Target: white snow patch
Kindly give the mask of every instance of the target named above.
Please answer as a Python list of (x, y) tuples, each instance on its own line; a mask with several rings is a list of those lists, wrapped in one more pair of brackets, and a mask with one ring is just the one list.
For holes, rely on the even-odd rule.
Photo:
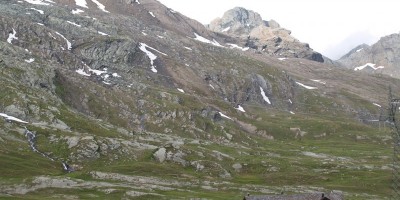
[(290, 104), (293, 104), (290, 98), (289, 100), (288, 100)]
[(67, 39), (67, 38), (58, 32), (55, 33), (57, 34), (63, 38), (67, 43), (67, 49), (70, 50), (71, 50), (72, 46), (72, 45)]
[(43, 15), (45, 13), (43, 12), (45, 11), (34, 8), (30, 8), (30, 9), (38, 12)]
[(227, 43), (227, 45), (232, 46), (229, 48), (234, 49), (232, 48), (237, 48), (243, 51), (246, 51), (250, 48), (248, 47), (244, 47), (246, 48), (241, 47), (236, 44)]
[(201, 36), (196, 33), (194, 33), (196, 37), (196, 38), (193, 39), (200, 41), (201, 42), (207, 43), (211, 43), (211, 41)]
[(93, 2), (97, 5), (98, 8), (104, 12), (108, 13), (110, 12), (106, 10), (104, 5), (99, 2), (96, 0), (90, 0)]
[(225, 118), (232, 120), (233, 119), (224, 114), (220, 112), (219, 113), (220, 115)]
[(139, 0), (135, 0), (135, 3), (140, 4)]
[(98, 31), (98, 34), (105, 36), (108, 36), (109, 34), (102, 32)]
[(27, 122), (12, 116), (10, 116), (4, 113), (0, 113), (0, 116), (5, 118), (7, 120), (14, 121), (22, 123), (29, 123)]
[(78, 27), (81, 27), (81, 25), (75, 23), (70, 21), (65, 21), (68, 23)]
[(359, 52), (363, 50), (363, 48), (356, 50), (356, 52)]
[(325, 85), (326, 83), (326, 82), (319, 80), (313, 79), (309, 79), (312, 81), (320, 83)]
[(141, 33), (146, 36), (147, 36), (147, 33), (143, 32)]
[(91, 76), (91, 74), (86, 73), (84, 70), (84, 68), (80, 69), (77, 69), (76, 72), (81, 75), (86, 76)]
[(210, 87), (215, 90), (215, 87), (213, 85), (209, 84)]
[(113, 73), (112, 76), (114, 77), (118, 77), (116, 78), (122, 77), (116, 73)]
[(16, 32), (14, 28), (12, 29), (13, 31), (13, 33), (9, 33), (9, 36), (7, 40), (8, 43), (12, 44), (12, 42), (14, 39), (18, 39), (18, 37), (16, 37)]
[(81, 7), (88, 8), (86, 0), (75, 0), (76, 5)]
[(260, 87), (261, 94), (264, 100), (265, 101), (269, 104), (271, 104), (270, 100), (269, 99), (266, 95), (262, 87)]
[(26, 0), (24, 1), (31, 4), (40, 5), (51, 5), (48, 3), (43, 2), (43, 0)]
[(33, 58), (28, 59), (30, 60), (25, 60), (25, 62), (30, 63), (34, 62), (36, 60)]
[(39, 25), (44, 26), (44, 24), (40, 23), (36, 23)]
[(158, 57), (155, 55), (151, 52), (146, 49), (149, 48), (163, 55), (167, 56), (168, 55), (159, 51), (154, 48), (151, 47), (144, 43), (140, 43), (140, 45), (139, 49), (145, 53), (146, 53), (146, 54), (149, 58), (151, 62), (151, 70), (155, 73), (157, 73), (157, 70), (154, 65), (154, 60)]
[(291, 114), (296, 114), (292, 111), (290, 111)]
[(283, 61), (287, 59), (288, 58), (278, 58), (278, 60)]
[(185, 48), (192, 51), (192, 49), (188, 47), (184, 46), (184, 48)]
[(220, 32), (228, 32), (226, 31), (230, 30), (231, 27), (228, 27), (224, 29)]
[(77, 14), (85, 12), (84, 11), (80, 9), (77, 8), (76, 10), (72, 10), (71, 13), (73, 14)]
[(216, 46), (223, 47), (222, 45), (218, 43), (215, 39), (213, 39), (212, 44)]
[(164, 39), (164, 37), (159, 35), (156, 36), (162, 39)]
[(97, 75), (100, 76), (102, 74), (107, 73), (107, 69), (105, 67), (102, 72), (102, 70), (98, 70), (92, 69), (89, 67), (88, 67), (90, 72), (92, 72)]
[(177, 88), (178, 91), (182, 93), (185, 93), (183, 89)]
[(218, 43), (214, 38), (213, 41), (211, 41), (201, 36), (196, 33), (193, 34), (196, 36), (194, 39), (204, 43), (206, 43), (221, 47), (224, 47)]
[(315, 89), (319, 89), (316, 87), (308, 86), (303, 84), (299, 82), (297, 82), (295, 83), (305, 88), (310, 90)]
[(149, 11), (148, 13), (153, 17), (154, 17), (156, 16), (152, 13), (154, 12)]
[(376, 103), (374, 103), (372, 104), (378, 107), (380, 107), (382, 106)]
[(242, 112), (246, 112), (242, 106), (240, 105), (239, 104), (237, 108), (234, 109), (241, 111)]
[(82, 62), (82, 63), (84, 66), (84, 67), (88, 68), (88, 71), (95, 74), (99, 76), (105, 73), (107, 73), (107, 68), (103, 68), (103, 70), (99, 70), (91, 69), (86, 63)]
[(168, 10), (172, 13), (176, 13), (176, 11), (172, 9)]
[(372, 63), (365, 63), (367, 64), (357, 67), (355, 67), (354, 70), (355, 71), (363, 70), (364, 68), (369, 67), (373, 69), (373, 70), (382, 69), (385, 67), (383, 66), (381, 66), (375, 67), (376, 64)]
[(109, 82), (103, 81), (103, 83), (107, 85), (111, 85), (111, 83)]

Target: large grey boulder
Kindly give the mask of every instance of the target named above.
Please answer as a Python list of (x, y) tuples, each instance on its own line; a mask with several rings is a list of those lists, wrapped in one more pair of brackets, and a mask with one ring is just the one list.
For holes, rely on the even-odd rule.
[(161, 163), (165, 161), (166, 159), (167, 154), (166, 153), (166, 149), (164, 148), (159, 148), (153, 155), (153, 156), (156, 160), (157, 161)]

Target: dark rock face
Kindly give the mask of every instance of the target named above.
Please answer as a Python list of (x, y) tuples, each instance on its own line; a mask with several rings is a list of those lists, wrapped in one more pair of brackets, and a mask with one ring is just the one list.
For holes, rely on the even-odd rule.
[(261, 16), (256, 12), (239, 7), (226, 11), (222, 18), (218, 18), (212, 21), (208, 27), (210, 30), (226, 34), (236, 38), (240, 38), (245, 46), (267, 54), (282, 57), (287, 57), (304, 58), (319, 62), (324, 62), (324, 59), (321, 54), (314, 51), (306, 44), (302, 43), (290, 35), (290, 31), (280, 27), (280, 26), (275, 20), (266, 21), (262, 20)]
[(311, 60), (313, 60), (319, 62), (324, 62), (324, 58), (323, 58), (322, 54), (316, 52), (311, 55)]
[[(364, 44), (358, 46), (342, 57), (338, 61), (339, 63), (348, 68), (353, 69), (359, 71), (365, 71), (371, 73), (379, 73), (386, 74), (393, 77), (400, 78), (400, 34), (393, 34), (381, 38), (379, 41), (371, 46)], [(367, 67), (361, 69), (360, 67), (365, 65), (368, 63)]]

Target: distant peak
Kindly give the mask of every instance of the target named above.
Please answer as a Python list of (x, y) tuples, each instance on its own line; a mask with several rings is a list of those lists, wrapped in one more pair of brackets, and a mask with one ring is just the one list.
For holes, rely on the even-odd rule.
[(209, 26), (210, 29), (217, 32), (227, 32), (232, 33), (236, 35), (249, 35), (251, 31), (255, 28), (260, 26), (273, 28), (273, 29), (281, 27), (277, 22), (273, 20), (269, 21), (264, 21), (259, 13), (253, 11), (242, 7), (236, 7), (225, 12), (221, 18), (218, 18), (212, 21)]

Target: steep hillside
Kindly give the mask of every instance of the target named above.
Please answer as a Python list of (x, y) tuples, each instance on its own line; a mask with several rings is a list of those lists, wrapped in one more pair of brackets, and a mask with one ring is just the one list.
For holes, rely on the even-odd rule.
[(371, 46), (364, 44), (359, 46), (355, 48), (338, 60), (339, 63), (348, 68), (357, 71), (364, 71), (368, 73), (385, 74), (396, 78), (400, 78), (399, 62), (400, 60), (400, 34), (393, 34), (381, 38), (379, 41)]
[[(25, 0), (21, 1), (5, 0), (0, 3), (0, 197), (12, 199), (20, 198), (37, 199), (49, 198), (76, 199), (119, 199), (123, 198), (162, 199), (186, 198), (225, 199), (242, 198), (244, 194), (319, 193), (333, 190), (352, 199), (377, 199), (387, 197), (390, 191), (390, 133), (388, 128), (386, 108), (389, 85), (396, 95), (400, 90), (400, 81), (387, 76), (371, 76), (295, 56), (279, 57), (261, 54), (255, 49), (243, 50), (241, 39), (208, 30), (199, 23), (180, 14), (154, 0)], [(240, 48), (230, 48), (233, 44)]]

